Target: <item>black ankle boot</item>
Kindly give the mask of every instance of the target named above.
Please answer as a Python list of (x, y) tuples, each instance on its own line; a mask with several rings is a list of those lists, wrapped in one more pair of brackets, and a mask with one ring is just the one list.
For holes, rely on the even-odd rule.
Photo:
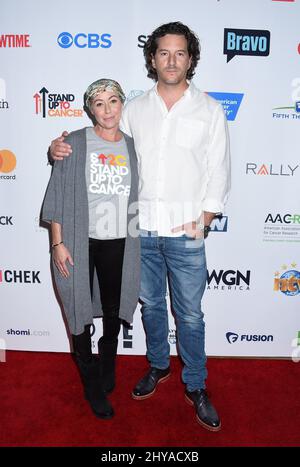
[(93, 412), (98, 418), (107, 419), (114, 417), (114, 412), (112, 407), (106, 396), (102, 386), (101, 378), (101, 374), (98, 361), (94, 356), (86, 363), (77, 356), (74, 356), (78, 366), (83, 383), (85, 392), (85, 396), (89, 403)]
[(102, 384), (104, 392), (108, 393), (112, 392), (115, 387), (115, 368), (116, 358), (118, 343), (117, 339), (111, 342), (105, 342), (102, 336), (98, 342), (98, 348), (100, 359), (100, 366), (102, 377)]

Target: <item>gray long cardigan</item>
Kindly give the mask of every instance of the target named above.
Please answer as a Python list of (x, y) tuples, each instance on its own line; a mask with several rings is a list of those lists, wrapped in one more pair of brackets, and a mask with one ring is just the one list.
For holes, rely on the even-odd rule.
[[(43, 204), (41, 218), (45, 221), (53, 221), (62, 225), (63, 239), (65, 245), (69, 250), (74, 262), (74, 267), (67, 265), (71, 275), (66, 279), (60, 274), (55, 265), (53, 266), (55, 280), (63, 305), (71, 334), (77, 335), (84, 332), (84, 326), (92, 323), (94, 317), (103, 315), (101, 303), (99, 286), (96, 274), (93, 286), (93, 298), (90, 294), (89, 270), (88, 231), (89, 222), (87, 190), (85, 173), (86, 159), (86, 128), (70, 133), (66, 140), (72, 147), (72, 155), (61, 161), (55, 161)], [(138, 236), (134, 237), (129, 235), (128, 226), (130, 222), (136, 224), (137, 216), (137, 210), (132, 207), (137, 206), (138, 194), (138, 179), (137, 160), (132, 138), (124, 134), (129, 156), (131, 172), (131, 188), (128, 202), (127, 225), (127, 235), (125, 246), (122, 276), (121, 296), (119, 318), (131, 323), (133, 319), (133, 314), (137, 304), (139, 294), (140, 274), (140, 241)]]

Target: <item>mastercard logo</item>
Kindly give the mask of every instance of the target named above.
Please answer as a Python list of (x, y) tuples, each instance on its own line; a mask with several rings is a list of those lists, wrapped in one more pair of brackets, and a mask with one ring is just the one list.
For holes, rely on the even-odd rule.
[(16, 165), (16, 158), (14, 154), (10, 151), (6, 149), (2, 149), (4, 150), (0, 150), (0, 172), (7, 173), (11, 172), (15, 169)]

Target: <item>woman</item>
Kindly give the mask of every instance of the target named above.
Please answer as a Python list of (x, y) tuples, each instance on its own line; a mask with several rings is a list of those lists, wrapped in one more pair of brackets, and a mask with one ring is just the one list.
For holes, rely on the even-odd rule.
[[(139, 289), (140, 265), (140, 248), (137, 227), (137, 211), (138, 183), (137, 161), (132, 139), (120, 131), (119, 126), (125, 96), (120, 86), (116, 81), (108, 79), (100, 79), (90, 85), (85, 94), (85, 106), (94, 122), (94, 127), (84, 128), (69, 134), (67, 138), (73, 149), (73, 156), (55, 163), (46, 193), (42, 211), (42, 219), (51, 222), (52, 244), (52, 259), (54, 263), (54, 277), (63, 305), (72, 338), (76, 361), (83, 381), (86, 397), (95, 415), (100, 418), (110, 418), (114, 415), (113, 408), (105, 395), (113, 390), (115, 383), (115, 363), (121, 320), (132, 322), (133, 314), (137, 304)], [(90, 326), (93, 321), (93, 316), (103, 316), (103, 334), (98, 343), (100, 360), (93, 357), (91, 347)]]

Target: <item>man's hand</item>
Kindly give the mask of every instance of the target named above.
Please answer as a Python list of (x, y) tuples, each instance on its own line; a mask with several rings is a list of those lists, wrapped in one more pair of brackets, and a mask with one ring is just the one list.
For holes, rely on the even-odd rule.
[(64, 143), (64, 139), (67, 135), (68, 137), (68, 132), (64, 130), (61, 137), (57, 138), (51, 142), (50, 149), (50, 153), (51, 159), (56, 160), (62, 160), (70, 155), (72, 151), (72, 147), (68, 144)]
[(195, 239), (203, 238), (204, 233), (203, 232), (203, 227), (205, 226), (198, 225), (200, 224), (195, 221), (193, 221), (171, 229), (174, 234), (175, 233), (183, 231), (187, 236), (192, 238)]

